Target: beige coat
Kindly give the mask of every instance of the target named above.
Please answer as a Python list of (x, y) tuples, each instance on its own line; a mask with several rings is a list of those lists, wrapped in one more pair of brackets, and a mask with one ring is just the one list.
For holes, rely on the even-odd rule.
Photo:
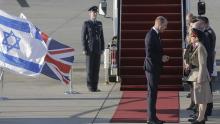
[(209, 84), (210, 80), (209, 71), (208, 73), (207, 64), (207, 53), (205, 47), (199, 42), (198, 41), (198, 45), (193, 52), (190, 58), (190, 62), (191, 64), (196, 66), (197, 68), (192, 69), (190, 75), (189, 73), (188, 81), (193, 81), (193, 85), (194, 99), (196, 104), (200, 104), (213, 102), (212, 101), (212, 96)]

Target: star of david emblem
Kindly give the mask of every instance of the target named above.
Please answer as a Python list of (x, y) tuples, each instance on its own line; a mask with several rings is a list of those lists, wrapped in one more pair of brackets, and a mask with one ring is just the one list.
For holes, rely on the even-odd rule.
[(16, 36), (15, 35), (12, 31), (10, 33), (6, 32), (3, 31), (4, 37), (3, 42), (2, 40), (2, 44), (6, 46), (7, 48), (7, 52), (14, 48), (19, 50), (20, 49), (19, 44), (19, 43), (21, 39), (22, 38), (20, 38)]

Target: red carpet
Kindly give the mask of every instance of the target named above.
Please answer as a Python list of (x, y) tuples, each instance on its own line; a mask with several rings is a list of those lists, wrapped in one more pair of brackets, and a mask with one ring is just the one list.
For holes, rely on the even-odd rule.
[[(147, 92), (145, 91), (124, 91), (120, 102), (116, 111), (113, 116), (111, 120), (111, 122), (116, 123), (116, 122), (127, 123), (143, 123), (147, 121), (147, 99), (146, 101)], [(157, 109), (157, 116), (158, 116), (160, 120), (165, 120), (163, 121), (174, 123), (178, 123), (179, 121), (179, 96), (178, 91), (160, 91), (158, 92)]]

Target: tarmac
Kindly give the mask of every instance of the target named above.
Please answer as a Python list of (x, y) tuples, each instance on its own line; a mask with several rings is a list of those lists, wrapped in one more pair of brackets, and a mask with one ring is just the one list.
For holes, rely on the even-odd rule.
[[(82, 48), (80, 38), (82, 22), (88, 19), (88, 14), (87, 9), (93, 5), (98, 5), (99, 0), (28, 0), (26, 1), (29, 7), (21, 7), (18, 2), (20, 0), (0, 0), (0, 8), (9, 13), (15, 15), (19, 15), (21, 12), (25, 14), (29, 20), (50, 36), (57, 40), (75, 48), (75, 62), (72, 68), (72, 88), (74, 92), (73, 94), (64, 94), (64, 92), (69, 91), (69, 87), (64, 85), (58, 81), (54, 80), (42, 75), (36, 78), (19, 75), (7, 70), (4, 70), (4, 75), (3, 84), (1, 84), (0, 93), (1, 98), (8, 98), (0, 101), (0, 124), (89, 124), (96, 123), (105, 124), (109, 123), (116, 109), (121, 97), (122, 93), (120, 90), (120, 83), (115, 83), (105, 84), (104, 75), (103, 60), (101, 66), (99, 84), (99, 88), (102, 92), (88, 92), (86, 85), (85, 56), (82, 53)], [(213, 115), (208, 118), (207, 124), (220, 124), (220, 85), (219, 83), (220, 79), (219, 76), (213, 87), (214, 89), (214, 108)], [(207, 5), (207, 15), (210, 19), (211, 23), (216, 31), (220, 32), (220, 17), (217, 13), (218, 7), (220, 4), (220, 0), (212, 0), (206, 1)], [(103, 22), (104, 28), (105, 40), (106, 44), (110, 41), (113, 35), (112, 18), (112, 0), (107, 0), (108, 4), (107, 19), (102, 16), (97, 17)], [(189, 91), (180, 91), (180, 124), (185, 124), (189, 123), (187, 120), (190, 112), (185, 110), (189, 104), (189, 99), (185, 97)], [(192, 12), (196, 14), (196, 2), (193, 0), (191, 8)], [(216, 48), (218, 52), (220, 49), (220, 43), (217, 42)], [(217, 58), (218, 60), (220, 55), (217, 51)], [(219, 39), (218, 33), (217, 33), (217, 39)]]

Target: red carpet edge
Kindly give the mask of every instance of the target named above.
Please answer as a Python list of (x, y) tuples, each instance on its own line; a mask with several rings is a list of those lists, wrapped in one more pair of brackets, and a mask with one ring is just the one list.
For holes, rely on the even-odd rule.
[[(112, 123), (145, 123), (147, 120), (147, 98), (146, 100), (147, 95), (147, 91), (124, 91), (121, 99), (117, 109), (116, 110), (111, 120)], [(162, 120), (163, 120), (169, 123), (178, 123), (179, 121), (179, 110), (180, 106), (179, 99), (179, 92), (177, 91), (159, 91), (158, 93), (157, 106), (157, 115), (161, 121)]]

